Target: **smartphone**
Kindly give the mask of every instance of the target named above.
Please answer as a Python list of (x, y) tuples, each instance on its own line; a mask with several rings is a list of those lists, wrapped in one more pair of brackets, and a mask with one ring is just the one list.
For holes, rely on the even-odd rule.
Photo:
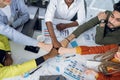
[(31, 46), (25, 46), (24, 50), (26, 50), (34, 53), (38, 53), (40, 48), (39, 47)]

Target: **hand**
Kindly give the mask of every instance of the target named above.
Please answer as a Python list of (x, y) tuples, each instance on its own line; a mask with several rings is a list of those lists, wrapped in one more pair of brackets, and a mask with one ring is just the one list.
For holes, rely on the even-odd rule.
[(118, 60), (119, 62), (120, 60), (120, 52), (116, 52), (116, 55), (115, 53), (114, 58)]
[(37, 46), (43, 49), (48, 52), (53, 48), (53, 45), (51, 44), (47, 44), (43, 42), (39, 42)]
[(53, 47), (56, 48), (60, 48), (61, 47), (61, 43), (57, 41), (54, 41), (53, 43)]
[(52, 48), (50, 52), (44, 56), (43, 56), (46, 61), (48, 59), (54, 57), (58, 55), (58, 50), (57, 50), (54, 48)]
[(66, 25), (62, 23), (56, 25), (57, 30), (61, 31), (65, 29), (66, 27)]
[(8, 66), (12, 64), (13, 62), (13, 58), (12, 60), (11, 54), (8, 54), (6, 53), (4, 64), (4, 66)]
[(90, 75), (90, 74), (96, 76), (97, 78), (98, 74), (98, 73), (93, 70), (87, 70), (86, 69), (85, 74)]
[(98, 17), (99, 21), (103, 19), (106, 20), (107, 16), (108, 15), (104, 12), (100, 12), (98, 15)]
[(60, 42), (62, 46), (63, 47), (67, 47), (69, 43), (68, 40), (65, 39)]

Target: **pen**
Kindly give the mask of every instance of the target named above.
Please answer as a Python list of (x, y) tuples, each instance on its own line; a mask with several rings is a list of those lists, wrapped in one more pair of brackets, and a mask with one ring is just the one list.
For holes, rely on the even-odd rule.
[(24, 78), (26, 78), (31, 75), (40, 68), (43, 66), (41, 66), (37, 68), (36, 69), (29, 73), (25, 73), (24, 76)]
[(64, 58), (68, 58), (76, 56), (77, 55), (69, 55), (71, 56), (67, 56)]
[(34, 70), (28, 74), (32, 75), (35, 71), (36, 71), (42, 67), (43, 66), (40, 66)]

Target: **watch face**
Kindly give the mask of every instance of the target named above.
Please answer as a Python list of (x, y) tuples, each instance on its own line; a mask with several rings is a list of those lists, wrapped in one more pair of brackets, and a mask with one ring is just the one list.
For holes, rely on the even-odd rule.
[(103, 19), (99, 22), (104, 23), (105, 23), (105, 20)]

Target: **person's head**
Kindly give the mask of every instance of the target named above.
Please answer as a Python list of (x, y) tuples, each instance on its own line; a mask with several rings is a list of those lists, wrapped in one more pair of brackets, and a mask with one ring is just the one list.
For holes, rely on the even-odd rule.
[(108, 20), (108, 24), (107, 24), (109, 28), (112, 28), (110, 29), (120, 27), (120, 0), (118, 3), (114, 4), (113, 8), (114, 6), (114, 10), (113, 10), (111, 15), (110, 16)]
[(11, 2), (11, 0), (0, 0), (0, 6), (1, 8), (6, 6), (10, 4)]
[[(120, 52), (116, 52), (118, 51), (118, 48), (113, 48), (115, 49), (112, 49), (103, 54), (98, 55), (94, 57), (95, 59), (99, 57), (102, 59), (100, 59), (101, 63), (98, 67), (99, 71), (106, 75), (108, 75), (118, 72), (120, 72)], [(109, 72), (108, 69), (109, 68), (113, 68), (113, 72)]]
[(65, 0), (66, 4), (72, 4), (74, 1), (75, 0)]

